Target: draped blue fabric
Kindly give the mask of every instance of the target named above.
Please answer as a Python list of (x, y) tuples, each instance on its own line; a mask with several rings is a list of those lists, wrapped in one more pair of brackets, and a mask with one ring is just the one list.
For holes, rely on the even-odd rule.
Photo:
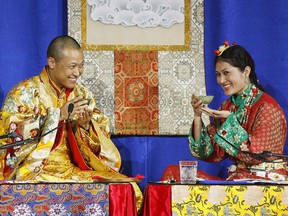
[[(120, 151), (122, 157), (123, 167), (123, 174), (135, 176), (138, 173), (145, 176), (145, 178), (139, 185), (143, 190), (148, 181), (159, 181), (161, 177), (163, 172), (168, 165), (173, 164), (179, 164), (179, 160), (197, 160), (191, 156), (188, 146), (187, 136), (119, 136), (112, 138), (114, 142), (118, 147)], [(213, 175), (218, 175), (222, 177), (227, 176), (227, 170), (226, 166), (227, 162), (209, 163), (201, 161), (198, 166), (203, 170), (207, 171)]]
[[(269, 0), (243, 0), (239, 1), (233, 0), (205, 0), (204, 4), (205, 20), (205, 65), (207, 92), (216, 96), (210, 106), (216, 109), (225, 98), (222, 90), (216, 83), (213, 63), (214, 59), (213, 51), (225, 40), (243, 45), (250, 52), (256, 63), (256, 71), (260, 82), (271, 95), (275, 97), (288, 116), (287, 83), (287, 62), (288, 45), (285, 41), (288, 37), (288, 0), (273, 1)], [(67, 34), (67, 0), (60, 0), (29, 0), (21, 1), (1, 1), (0, 14), (0, 39), (1, 43), (0, 50), (0, 106), (9, 91), (19, 81), (38, 74), (46, 63), (46, 50), (51, 39), (59, 35)], [(156, 181), (160, 179), (165, 168), (171, 164), (178, 164), (179, 160), (196, 160), (190, 154), (186, 136), (118, 136), (112, 138), (119, 149), (123, 160), (123, 173), (129, 176), (134, 176), (138, 173), (145, 176), (145, 180), (139, 184), (142, 190), (148, 181)], [(211, 174), (222, 177), (226, 176), (228, 160), (218, 163), (208, 163), (200, 161), (199, 168)], [(284, 152), (288, 153), (287, 144)]]
[(0, 39), (1, 43), (0, 50), (0, 64), (1, 68), (0, 79), (0, 103), (2, 104), (9, 90), (17, 83), (22, 80), (40, 73), (44, 65), (47, 64), (46, 52), (49, 42), (58, 35), (67, 34), (67, 1), (51, 0), (47, 1), (43, 0), (38, 1), (30, 0), (26, 0), (24, 1), (1, 1), (0, 14)]

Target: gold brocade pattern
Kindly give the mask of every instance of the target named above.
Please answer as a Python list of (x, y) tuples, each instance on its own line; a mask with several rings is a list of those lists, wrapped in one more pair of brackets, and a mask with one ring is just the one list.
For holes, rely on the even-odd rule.
[[(70, 155), (72, 154), (69, 148), (69, 144), (67, 142), (67, 134), (66, 131), (63, 137), (63, 140), (56, 149), (52, 150), (50, 154), (46, 165), (43, 169), (41, 173), (34, 180), (44, 181), (48, 181), (61, 182), (65, 181), (88, 182), (92, 182), (91, 176), (100, 176), (106, 178), (111, 178), (115, 177), (120, 178), (126, 176), (116, 173), (118, 172), (112, 172), (106, 167), (106, 170), (92, 170), (82, 170), (75, 166), (71, 161)], [(105, 169), (104, 167), (99, 167), (99, 169)]]
[(115, 125), (116, 127), (115, 134), (142, 135), (154, 135), (159, 134), (159, 106), (158, 83), (158, 61), (157, 52), (149, 51), (115, 51), (114, 58), (115, 56), (115, 70), (114, 72), (115, 76), (114, 80), (115, 84)]
[[(127, 177), (118, 172), (121, 165), (121, 157), (118, 150), (110, 138), (109, 123), (109, 119), (96, 107), (96, 103), (91, 92), (87, 90), (84, 86), (78, 83), (69, 95), (67, 101), (72, 99), (79, 95), (91, 100), (89, 107), (93, 112), (92, 124), (89, 132), (82, 129), (74, 122), (78, 119), (77, 115), (73, 116), (72, 124), (76, 141), (81, 154), (90, 170), (81, 170), (74, 164), (71, 155), (70, 145), (67, 140), (66, 124), (57, 130), (63, 129), (64, 133), (58, 135), (59, 145), (55, 147), (54, 144), (56, 137), (56, 130), (50, 133), (48, 132), (58, 126), (60, 117), (60, 108), (66, 101), (65, 89), (59, 89), (50, 82), (45, 67), (40, 75), (24, 81), (15, 86), (9, 93), (3, 105), (2, 112), (1, 127), (5, 128), (7, 135), (11, 127), (11, 122), (17, 125), (25, 125), (19, 132), (23, 139), (30, 138), (30, 130), (36, 128), (42, 128), (42, 134), (47, 133), (39, 142), (35, 142), (19, 147), (12, 147), (4, 150), (0, 156), (1, 161), (0, 168), (0, 179), (11, 180), (31, 180), (55, 182), (72, 181), (80, 182), (78, 181), (92, 182), (92, 176), (98, 176), (108, 178), (123, 178)], [(143, 195), (137, 185), (133, 183), (139, 206)], [(96, 156), (90, 149), (90, 145), (100, 145), (99, 151)], [(14, 142), (9, 139), (0, 141), (2, 145)], [(81, 139), (85, 133), (89, 139)], [(45, 117), (44, 123), (39, 122)]]
[(287, 215), (288, 209), (288, 187), (281, 185), (208, 185), (210, 186), (200, 185), (191, 186), (185, 185), (179, 185), (175, 186), (172, 186), (172, 212), (173, 216), (180, 215), (178, 216), (191, 215), (207, 215), (211, 216), (222, 215), (241, 215), (245, 216), (260, 215)]
[[(58, 126), (60, 114), (60, 108), (66, 101), (65, 90), (57, 88), (49, 79), (45, 69), (44, 69), (40, 76), (36, 76), (29, 80), (24, 81), (19, 85), (12, 89), (7, 97), (3, 107), (3, 119), (2, 126), (8, 129), (11, 121), (19, 125), (25, 120), (34, 118), (35, 127), (39, 127), (39, 121), (34, 116), (44, 115), (47, 119), (44, 124), (43, 133), (44, 133)], [(56, 136), (56, 130), (54, 132), (43, 137), (36, 147), (34, 142), (34, 150), (31, 152), (31, 145), (25, 145), (18, 149), (14, 149), (16, 153), (15, 156), (19, 159), (12, 173), (5, 178), (9, 179), (16, 175), (17, 180), (29, 180), (33, 179), (40, 174), (43, 168), (51, 163), (56, 162), (53, 156), (55, 153), (59, 161), (57, 165), (61, 164), (62, 159), (64, 161), (72, 160), (67, 156), (59, 156), (72, 153), (66, 149), (61, 149), (66, 145), (66, 137), (62, 137), (60, 144), (50, 155)], [(121, 165), (121, 159), (118, 150), (109, 138), (109, 119), (101, 113), (95, 106), (95, 101), (92, 101), (89, 108), (95, 111), (93, 115), (92, 123), (98, 138), (97, 140), (102, 146), (100, 155), (95, 159), (101, 158), (101, 166), (105, 167), (110, 166), (102, 170), (113, 170), (118, 171)], [(92, 94), (81, 85), (77, 84), (67, 99), (70, 100), (78, 95), (82, 95), (86, 98), (92, 98)], [(58, 180), (59, 173), (55, 170), (55, 177), (51, 169), (49, 172), (49, 180), (53, 180), (53, 176)], [(71, 176), (67, 179), (68, 175), (64, 175), (62, 179), (71, 180), (73, 175), (77, 176), (77, 172), (71, 172)], [(24, 128), (21, 134), (28, 134)], [(18, 112), (23, 105), (24, 111)], [(75, 167), (70, 161), (71, 169)], [(76, 120), (78, 116), (74, 116), (72, 120)], [(23, 138), (26, 139), (31, 137), (24, 136)], [(93, 159), (88, 161), (93, 164)], [(30, 86), (29, 90), (24, 86)], [(80, 135), (76, 133), (76, 139)], [(55, 151), (61, 151), (57, 155)], [(30, 150), (28, 155), (27, 147)], [(92, 135), (95, 132), (90, 131)], [(27, 150), (27, 154), (23, 155)], [(26, 128), (32, 128), (27, 126)], [(103, 154), (103, 160), (101, 157)], [(99, 166), (98, 170), (101, 170)], [(86, 156), (82, 153), (84, 157)]]

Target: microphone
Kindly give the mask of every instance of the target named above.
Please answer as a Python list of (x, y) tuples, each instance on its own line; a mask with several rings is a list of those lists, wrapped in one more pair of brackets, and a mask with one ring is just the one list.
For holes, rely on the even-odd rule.
[(1, 144), (0, 149), (4, 149), (16, 146), (19, 146), (27, 144), (34, 141), (38, 140), (54, 131), (66, 124), (66, 122), (65, 122), (61, 124), (45, 133), (40, 136), (37, 136), (33, 138), (29, 138), (24, 140), (13, 142), (15, 143), (5, 144), (7, 145), (2, 145)]
[[(63, 122), (63, 123), (52, 129), (38, 137), (36, 138), (39, 139), (54, 131), (59, 128), (66, 124), (68, 122)], [(68, 117), (67, 119), (69, 123), (69, 120), (70, 116), (73, 111), (74, 107), (74, 104), (72, 103), (71, 102), (68, 106)]]
[(69, 121), (71, 113), (73, 112), (74, 108), (74, 104), (72, 103), (71, 102), (68, 106), (68, 119), (67, 120)]
[(264, 151), (261, 153), (254, 153), (246, 151), (240, 151), (243, 153), (249, 155), (255, 159), (259, 160), (263, 162), (273, 162), (267, 158), (269, 157), (273, 157), (284, 158), (288, 158), (288, 156), (287, 155), (274, 153), (268, 151)]
[(12, 132), (8, 134), (0, 136), (0, 139), (9, 138), (16, 138), (21, 136), (16, 132), (14, 132), (16, 131)]
[(271, 162), (271, 160), (267, 159), (267, 156), (263, 155), (261, 154), (263, 153), (254, 153), (246, 151), (241, 151), (241, 152), (250, 156), (257, 160), (264, 162)]
[[(38, 140), (54, 131), (66, 124), (66, 122), (65, 122), (61, 124), (45, 133), (39, 136), (33, 138), (29, 138), (24, 140), (14, 142), (14, 143), (3, 145), (0, 146), (0, 150), (3, 149), (9, 148), (11, 147), (24, 145), (34, 141)], [(68, 116), (67, 120), (69, 121), (70, 115), (73, 111), (74, 107), (74, 104), (72, 103), (70, 103), (68, 107)], [(20, 136), (15, 132), (17, 135), (16, 137)], [(15, 135), (14, 133), (13, 135)]]
[(14, 143), (9, 144), (5, 145), (1, 145), (0, 148), (0, 149), (4, 149), (16, 146), (24, 145), (29, 143), (38, 139), (38, 137), (34, 138), (30, 138), (23, 140), (14, 142)]
[(220, 138), (222, 138), (222, 139), (230, 144), (236, 149), (240, 152), (242, 152), (244, 154), (248, 155), (257, 160), (264, 162), (274, 162), (270, 160), (269, 161), (268, 157), (275, 157), (284, 158), (288, 158), (288, 156), (287, 155), (272, 153), (268, 151), (264, 151), (261, 153), (255, 153), (247, 151), (243, 151), (240, 149), (231, 144), (229, 141), (220, 136)]
[(267, 151), (262, 151), (264, 152), (260, 153), (262, 156), (267, 157), (275, 157), (284, 158), (288, 158), (288, 156), (287, 155), (274, 153)]

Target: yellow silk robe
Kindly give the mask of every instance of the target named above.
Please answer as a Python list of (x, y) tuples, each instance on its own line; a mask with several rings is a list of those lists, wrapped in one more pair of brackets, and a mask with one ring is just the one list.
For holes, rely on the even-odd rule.
[[(50, 80), (45, 67), (40, 75), (23, 81), (18, 84), (8, 93), (1, 111), (1, 116), (0, 127), (3, 129), (2, 134), (7, 134), (14, 131), (20, 135), (17, 139), (10, 138), (5, 140), (0, 140), (2, 145), (33, 137), (41, 133), (42, 135), (55, 128), (59, 125), (60, 113), (60, 107), (66, 102), (80, 95), (91, 100), (89, 107), (93, 112), (92, 123), (89, 131), (82, 129), (75, 123), (77, 119), (77, 115), (73, 116), (71, 123), (73, 135), (80, 153), (86, 166), (86, 169), (81, 169), (75, 164), (67, 136), (67, 131), (65, 123), (57, 130), (51, 132), (44, 136), (39, 140), (23, 145), (8, 148), (0, 151), (0, 179), (28, 180), (58, 182), (72, 181), (81, 182), (91, 182), (93, 176), (97, 176), (107, 178), (119, 178), (126, 177), (118, 172), (121, 165), (121, 158), (118, 150), (110, 138), (109, 125), (109, 119), (97, 108), (92, 93), (81, 84), (77, 83), (75, 87), (67, 93), (67, 89), (60, 89)], [(139, 206), (142, 198), (142, 194), (137, 184), (133, 183)]]

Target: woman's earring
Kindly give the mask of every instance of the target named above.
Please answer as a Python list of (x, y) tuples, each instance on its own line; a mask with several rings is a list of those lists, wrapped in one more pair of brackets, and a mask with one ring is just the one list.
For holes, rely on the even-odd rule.
[(246, 83), (248, 83), (248, 79), (246, 77), (245, 82)]

